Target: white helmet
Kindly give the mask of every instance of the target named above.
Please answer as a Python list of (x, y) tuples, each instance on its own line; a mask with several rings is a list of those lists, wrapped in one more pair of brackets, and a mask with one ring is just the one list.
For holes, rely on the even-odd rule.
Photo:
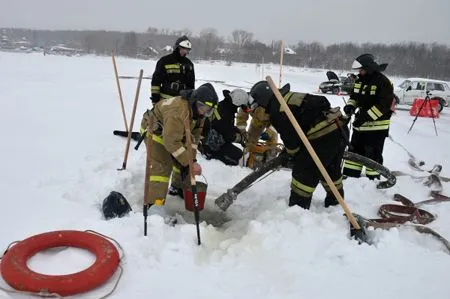
[(250, 107), (253, 102), (253, 98), (245, 91), (241, 89), (235, 89), (230, 93), (231, 99), (232, 97), (232, 102), (234, 105), (239, 107), (242, 106)]
[(176, 40), (175, 44), (175, 48), (182, 47), (182, 48), (191, 49), (192, 47), (191, 43), (187, 36), (184, 35)]

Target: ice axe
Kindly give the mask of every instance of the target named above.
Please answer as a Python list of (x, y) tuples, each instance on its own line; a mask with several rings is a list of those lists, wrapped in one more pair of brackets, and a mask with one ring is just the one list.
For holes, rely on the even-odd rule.
[(329, 175), (303, 131), (299, 125), (292, 112), (270, 76), (266, 76), (266, 80), (271, 88), (280, 104), (304, 145), (308, 151), (323, 177), (330, 188), (333, 194), (339, 203), (342, 207), (351, 225), (350, 231), (350, 235), (360, 242), (366, 242), (366, 234), (364, 224), (360, 219), (359, 223), (358, 221), (351, 212), (341, 196)]

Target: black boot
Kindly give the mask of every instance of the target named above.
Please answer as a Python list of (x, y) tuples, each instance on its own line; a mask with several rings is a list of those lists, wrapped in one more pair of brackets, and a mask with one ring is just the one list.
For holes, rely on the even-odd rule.
[[(327, 208), (330, 206), (335, 206), (339, 204), (339, 203), (335, 196), (331, 191), (327, 191), (326, 197), (324, 201), (324, 205), (326, 209)], [(339, 192), (342, 197), (343, 199), (344, 197), (344, 190), (342, 189), (338, 189)]]
[(361, 175), (361, 170), (357, 170), (346, 168), (344, 166), (343, 172), (343, 176), (344, 174), (345, 178), (350, 177), (359, 178)]
[(296, 205), (301, 207), (307, 210), (309, 210), (311, 203), (312, 196), (308, 197), (304, 197), (299, 195), (293, 191), (291, 189), (291, 192), (289, 200), (289, 205), (290, 207)]
[(367, 175), (366, 173), (366, 177), (370, 179), (368, 180), (375, 180), (375, 179), (379, 180), (380, 179), (380, 175)]

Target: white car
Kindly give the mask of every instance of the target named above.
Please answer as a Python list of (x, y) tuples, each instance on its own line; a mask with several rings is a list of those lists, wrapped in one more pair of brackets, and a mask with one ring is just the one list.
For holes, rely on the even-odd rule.
[(435, 99), (439, 101), (439, 111), (442, 111), (443, 107), (447, 107), (450, 100), (450, 89), (447, 82), (438, 80), (419, 78), (409, 78), (404, 80), (401, 84), (394, 88), (395, 99), (397, 104), (401, 104), (412, 105), (416, 98), (424, 99), (429, 91), (430, 99)]

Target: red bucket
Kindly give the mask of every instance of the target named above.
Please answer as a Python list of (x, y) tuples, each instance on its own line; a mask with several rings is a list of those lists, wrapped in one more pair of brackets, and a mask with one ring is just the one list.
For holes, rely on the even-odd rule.
[[(199, 211), (203, 210), (205, 201), (207, 188), (207, 184), (203, 182), (199, 182), (197, 181), (196, 183), (197, 191), (198, 207)], [(193, 195), (192, 191), (191, 186), (185, 186), (183, 190), (184, 195), (185, 209), (189, 211), (194, 211), (194, 206)]]

